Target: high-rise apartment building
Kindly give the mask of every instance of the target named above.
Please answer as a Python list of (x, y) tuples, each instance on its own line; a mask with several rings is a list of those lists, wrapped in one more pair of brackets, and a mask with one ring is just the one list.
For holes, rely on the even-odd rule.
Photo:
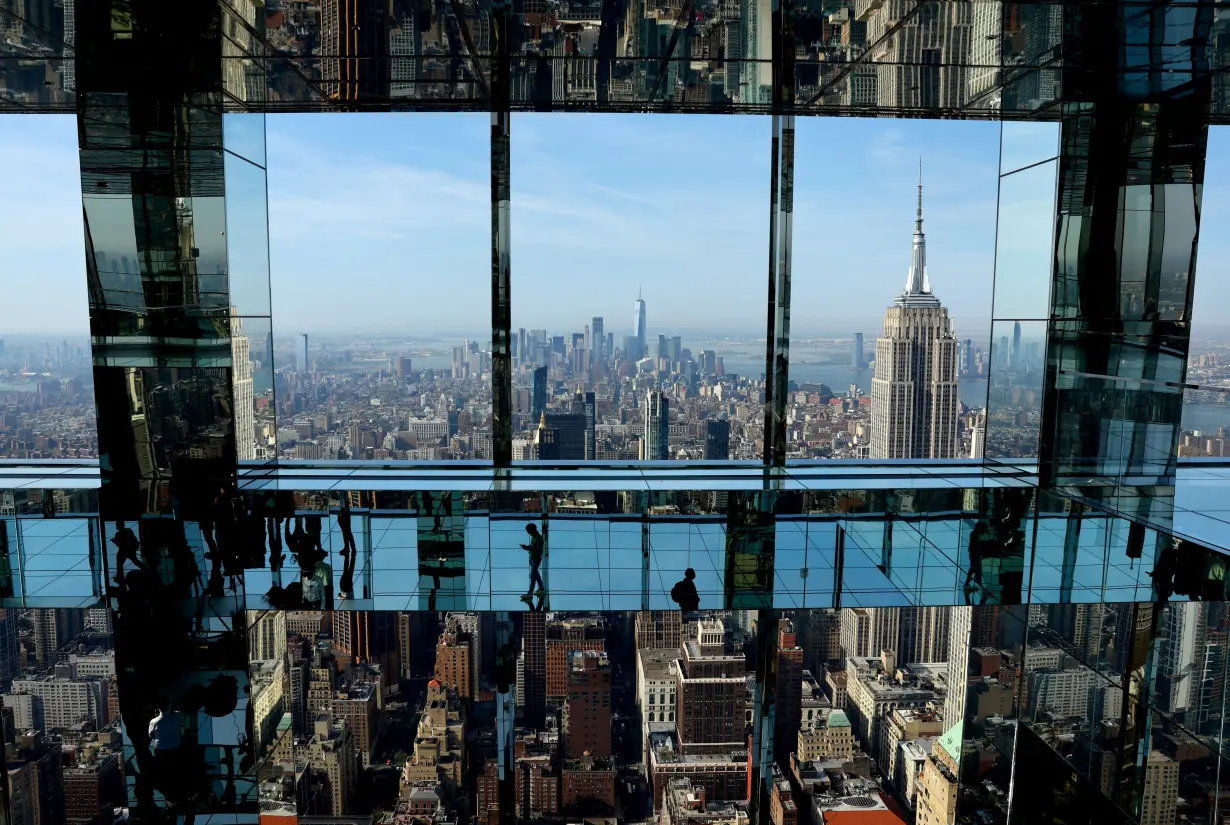
[(941, 459), (958, 457), (959, 442), (958, 425), (957, 345), (947, 311), (932, 292), (926, 265), (926, 246), (923, 228), (921, 165), (911, 264), (905, 290), (887, 310), (882, 335), (877, 341), (875, 375), (872, 388), (872, 432), (871, 457), (880, 459), (921, 458)]
[(1170, 825), (1175, 822), (1179, 793), (1179, 762), (1154, 749), (1149, 754), (1146, 761), (1144, 782), (1141, 801), (1140, 825)]
[(445, 629), (439, 639), (436, 650), (434, 677), (444, 688), (456, 691), (459, 697), (466, 699), (473, 698), (477, 693), (478, 663), (478, 640), (467, 631), (461, 628), (457, 620), (451, 616), (446, 620)]
[(37, 609), (32, 612), (33, 635), (35, 658), (42, 667), (49, 667), (57, 661), (56, 653), (70, 641), (78, 636), (83, 631), (83, 613), (79, 610), (59, 608), (55, 609)]
[(642, 441), (641, 459), (648, 461), (665, 460), (669, 458), (669, 400), (660, 390), (652, 390), (647, 393), (644, 415), (644, 433)]

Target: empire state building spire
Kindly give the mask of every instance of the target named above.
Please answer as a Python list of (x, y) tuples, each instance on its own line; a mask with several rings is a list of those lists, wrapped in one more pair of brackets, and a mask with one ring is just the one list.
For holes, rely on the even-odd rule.
[(917, 205), (915, 227), (913, 235), (911, 263), (904, 292), (897, 298), (897, 303), (909, 305), (932, 305), (938, 303), (932, 294), (926, 264), (926, 241), (923, 229), (923, 204), (922, 161), (920, 157), (917, 191)]

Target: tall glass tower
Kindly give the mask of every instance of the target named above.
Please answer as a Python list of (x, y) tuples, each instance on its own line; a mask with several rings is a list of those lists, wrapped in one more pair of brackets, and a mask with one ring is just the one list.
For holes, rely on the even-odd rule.
[(875, 373), (872, 391), (872, 458), (954, 458), (959, 450), (958, 423), (957, 344), (947, 310), (932, 293), (926, 266), (926, 247), (923, 229), (922, 173), (920, 160), (916, 215), (911, 264), (905, 290), (886, 311), (882, 336), (877, 340)]
[(647, 352), (646, 341), (646, 306), (641, 294), (640, 290), (638, 290), (638, 297), (635, 302), (634, 306), (633, 335), (637, 342), (638, 351), (635, 357), (640, 358), (645, 356)]

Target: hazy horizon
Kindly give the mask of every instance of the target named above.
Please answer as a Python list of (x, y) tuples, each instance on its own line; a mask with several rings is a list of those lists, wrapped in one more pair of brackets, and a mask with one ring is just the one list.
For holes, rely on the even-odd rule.
[[(512, 327), (572, 333), (599, 315), (618, 341), (631, 332), (633, 303), (639, 286), (648, 305), (647, 334), (764, 337), (767, 295), (769, 117), (518, 114), (512, 128)], [(489, 311), (490, 265), (489, 121), (478, 114), (267, 115), (269, 240), (274, 336), (297, 334), (490, 338), (484, 321)], [(1038, 282), (1038, 232), (1048, 232), (1054, 192), (1021, 176), (1011, 190), (999, 191), (1000, 124), (993, 122), (805, 117), (799, 121), (792, 263), (792, 335), (796, 338), (878, 334), (885, 309), (902, 289), (908, 271), (919, 157), (923, 157), (924, 213), (929, 275), (935, 293), (949, 310), (958, 338), (989, 340), (998, 206), (1024, 215), (1015, 232), (1000, 232), (1000, 315), (1012, 314), (1004, 296), (1036, 304), (1027, 291)], [(0, 150), (12, 159), (13, 188), (30, 196), (0, 203), (0, 239), (7, 251), (0, 270), (11, 282), (29, 285), (20, 299), (0, 306), (0, 338), (25, 333), (53, 338), (89, 334), (75, 118), (0, 116)], [(1230, 255), (1230, 236), (1211, 230), (1230, 217), (1229, 129), (1210, 130), (1193, 320), (1195, 341), (1230, 335), (1230, 325), (1206, 309), (1230, 304), (1230, 278), (1221, 277)], [(1055, 127), (1039, 123), (1035, 136), (1015, 133), (1022, 153), (1049, 146)], [(250, 296), (235, 278), (247, 231), (233, 235), (232, 291), (241, 304)], [(230, 186), (228, 213), (247, 217), (245, 187)], [(240, 306), (241, 314), (265, 315), (268, 306)], [(1015, 255), (1017, 241), (1034, 252)]]

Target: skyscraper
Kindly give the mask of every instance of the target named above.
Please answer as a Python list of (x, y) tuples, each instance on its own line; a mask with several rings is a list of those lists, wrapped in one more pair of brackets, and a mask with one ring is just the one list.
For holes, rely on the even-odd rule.
[(637, 352), (632, 356), (634, 360), (644, 357), (647, 353), (646, 338), (646, 305), (638, 289), (638, 297), (634, 305), (633, 336), (636, 340)]
[(706, 434), (704, 460), (729, 460), (729, 435), (730, 427), (728, 419), (712, 419), (706, 422)]
[(872, 440), (870, 453), (872, 458), (955, 458), (959, 447), (958, 426), (957, 344), (947, 310), (932, 293), (926, 266), (926, 250), (923, 226), (921, 166), (920, 162), (917, 210), (910, 268), (905, 290), (886, 311), (882, 336), (877, 340), (875, 374), (872, 391)]
[(642, 460), (667, 460), (669, 456), (669, 400), (660, 390), (651, 390), (647, 395), (645, 413), (645, 426), (641, 454)]
[(596, 460), (596, 398), (594, 392), (585, 392), (583, 399), (583, 407), (585, 435), (584, 460), (589, 461)]
[(249, 339), (243, 331), (237, 308), (232, 305), (231, 310), (232, 385), (233, 391), (232, 404), (234, 419), (237, 458), (241, 460), (256, 458), (255, 416), (254, 407), (254, 391)]
[(797, 643), (796, 629), (791, 619), (784, 618), (780, 621), (778, 630), (777, 677), (777, 700), (774, 743), (775, 759), (788, 762), (790, 753), (796, 750), (801, 719), (801, 698), (804, 651)]
[(1021, 325), (1019, 321), (1015, 321), (1014, 326), (1011, 349), (1010, 352), (1010, 366), (1013, 371), (1020, 371), (1022, 366), (1021, 335)]
[(535, 422), (539, 422), (546, 406), (547, 366), (534, 369), (531, 408), (531, 419)]
[(841, 610), (840, 627), (840, 640), (843, 656), (848, 657), (877, 657), (885, 649), (897, 650), (900, 622), (900, 608), (885, 607), (872, 609), (860, 608), (848, 608)]
[(299, 334), (296, 343), (297, 368), (299, 372), (304, 373), (310, 372), (309, 349), (309, 340), (307, 334)]
[(605, 349), (606, 337), (604, 331), (604, 318), (596, 316), (592, 318), (590, 330), (591, 342), (591, 361), (597, 362), (603, 360), (607, 355)]
[(864, 365), (864, 346), (863, 333), (854, 333), (852, 339), (852, 348), (851, 367), (854, 369), (862, 369)]
[(545, 717), (546, 659), (545, 614), (541, 612), (528, 612), (523, 616), (521, 653), (524, 657), (524, 724), (533, 727), (542, 727)]

